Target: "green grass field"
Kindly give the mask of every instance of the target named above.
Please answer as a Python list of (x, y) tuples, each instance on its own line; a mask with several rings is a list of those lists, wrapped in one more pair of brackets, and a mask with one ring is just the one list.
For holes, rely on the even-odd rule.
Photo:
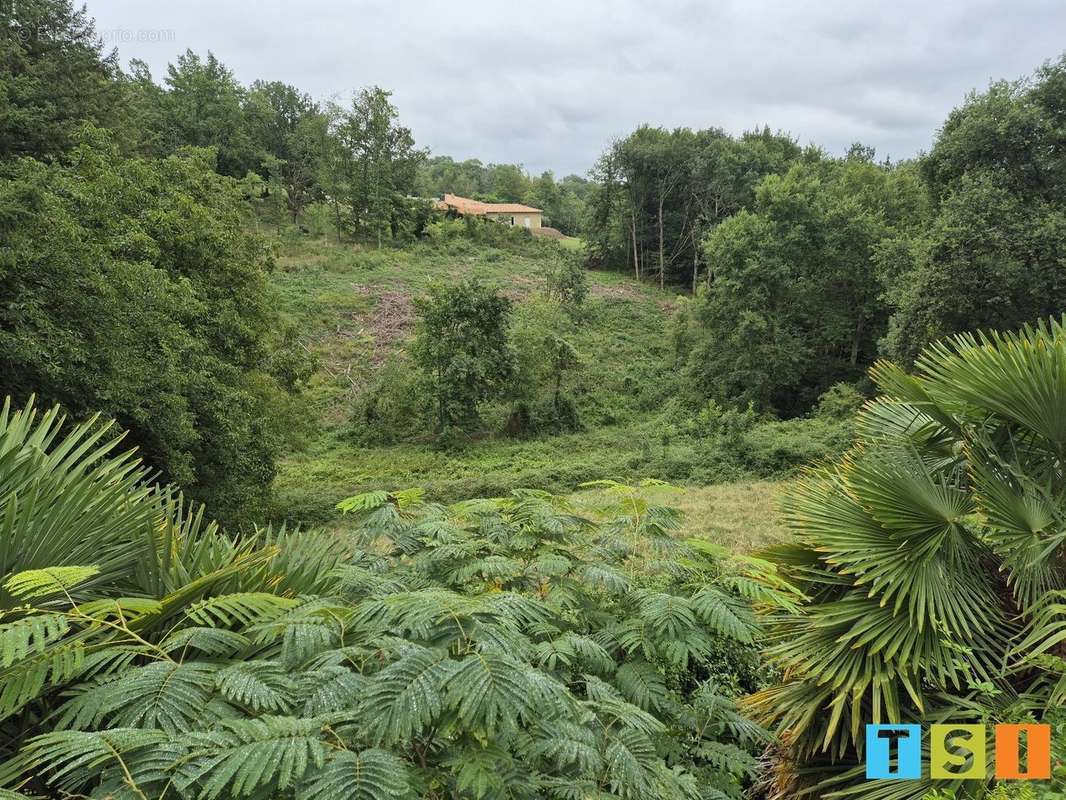
[(559, 240), (559, 244), (565, 249), (577, 252), (583, 252), (585, 248), (585, 244), (583, 240), (577, 237), (567, 237), (567, 238)]

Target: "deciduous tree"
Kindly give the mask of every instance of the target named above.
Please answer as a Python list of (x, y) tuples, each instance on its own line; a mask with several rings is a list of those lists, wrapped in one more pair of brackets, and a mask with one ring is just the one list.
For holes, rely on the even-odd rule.
[(477, 420), (478, 405), (487, 400), (504, 396), (515, 368), (514, 355), (509, 340), (511, 302), (496, 291), (471, 280), (453, 286), (435, 286), (427, 296), (416, 301), (419, 319), (412, 354), (426, 381), (428, 396), (432, 399), (438, 434), (453, 428), (465, 428)]

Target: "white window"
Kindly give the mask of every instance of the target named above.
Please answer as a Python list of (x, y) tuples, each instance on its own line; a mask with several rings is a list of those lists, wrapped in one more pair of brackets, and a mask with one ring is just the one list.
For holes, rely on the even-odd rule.
[(527, 229), (531, 227), (531, 222), (530, 217), (526, 216), (524, 219), (524, 225)]

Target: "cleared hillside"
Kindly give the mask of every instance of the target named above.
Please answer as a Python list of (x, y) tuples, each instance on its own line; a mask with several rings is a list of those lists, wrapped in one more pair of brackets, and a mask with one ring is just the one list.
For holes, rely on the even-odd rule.
[[(579, 320), (567, 335), (580, 355), (580, 367), (567, 387), (579, 412), (580, 430), (516, 439), (503, 434), (507, 403), (486, 408), (483, 429), (445, 448), (423, 434), (385, 445), (363, 443), (355, 407), (377, 372), (414, 332), (414, 299), (435, 282), (453, 282), (472, 277), (497, 288), (515, 303), (517, 317), (527, 313), (532, 303), (543, 302), (543, 270), (555, 244), (517, 251), (461, 240), (378, 250), (320, 238), (288, 235), (277, 240), (277, 267), (272, 278), (278, 301), (298, 332), (302, 346), (317, 356), (320, 366), (311, 380), (301, 426), (294, 429), (292, 451), (282, 460), (275, 486), (277, 518), (296, 523), (320, 523), (333, 519), (335, 502), (360, 490), (423, 487), (432, 498), (450, 502), (464, 497), (501, 495), (518, 485), (569, 494), (586, 481), (605, 477), (629, 481), (655, 477), (695, 487), (786, 473), (796, 463), (834, 447), (840, 431), (817, 421), (761, 422), (738, 414), (733, 433), (711, 419), (685, 419), (673, 396), (677, 386), (671, 365), (670, 315), (682, 298), (610, 273), (588, 272), (589, 292)], [(754, 483), (743, 493), (716, 492), (712, 503), (703, 489), (690, 492), (690, 522), (717, 539), (744, 547), (773, 537), (771, 483)], [(707, 517), (712, 512), (728, 521), (719, 525)], [(755, 518), (744, 507), (758, 508)]]

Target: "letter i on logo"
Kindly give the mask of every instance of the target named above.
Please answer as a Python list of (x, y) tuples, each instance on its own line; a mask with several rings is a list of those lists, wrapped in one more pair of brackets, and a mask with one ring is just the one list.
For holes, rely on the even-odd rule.
[[(1002, 780), (1047, 780), (1051, 778), (1051, 726), (1044, 724), (997, 724), (995, 728), (995, 778)], [(1023, 774), (1021, 765), (1021, 752), (1023, 738), (1026, 745), (1026, 768)]]
[(867, 779), (915, 780), (921, 778), (921, 727), (917, 725), (881, 725), (867, 724), (866, 729), (866, 746), (867, 756), (866, 775)]

